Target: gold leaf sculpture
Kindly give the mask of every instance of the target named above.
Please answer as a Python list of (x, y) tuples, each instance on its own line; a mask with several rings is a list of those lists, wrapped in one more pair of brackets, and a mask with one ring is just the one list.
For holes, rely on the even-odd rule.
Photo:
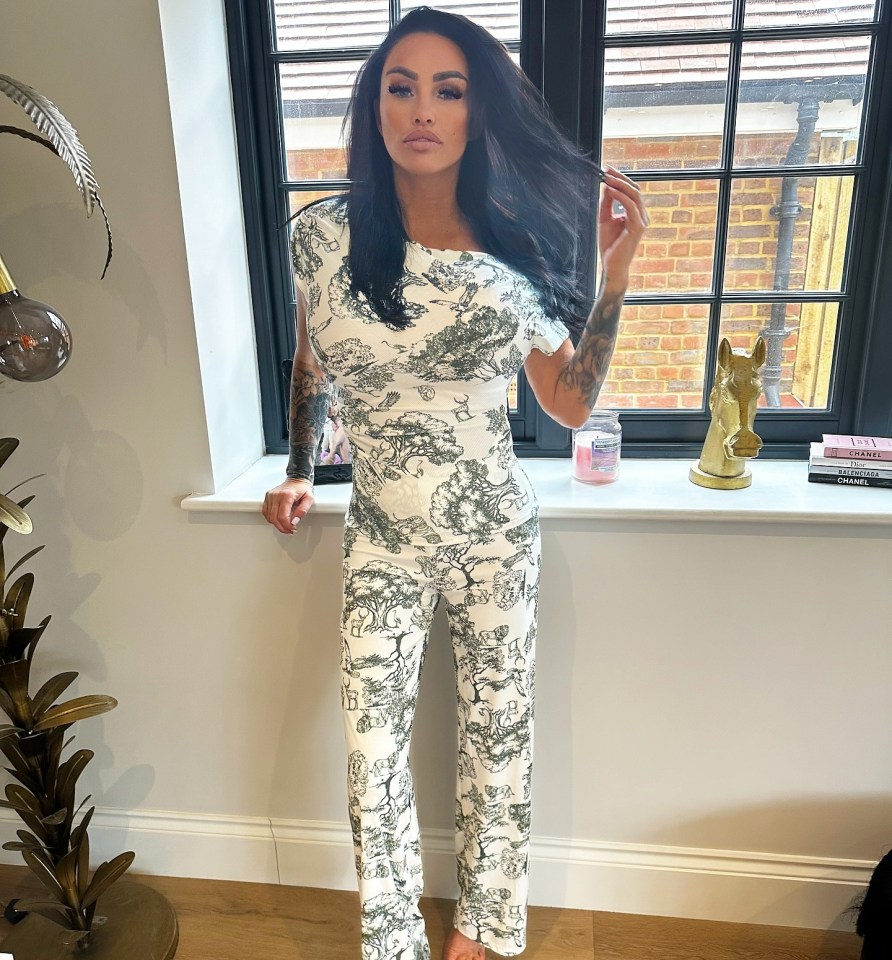
[(94, 174), (89, 156), (79, 139), (76, 130), (53, 102), (28, 85), (9, 76), (0, 74), (0, 91), (24, 109), (39, 131), (45, 135), (44, 139), (18, 127), (0, 125), (0, 131), (15, 134), (42, 144), (60, 157), (69, 167), (81, 193), (88, 218), (93, 214), (94, 206), (98, 206), (105, 222), (108, 244), (107, 258), (102, 274), (103, 279), (111, 261), (113, 249), (110, 225), (99, 194), (99, 186)]

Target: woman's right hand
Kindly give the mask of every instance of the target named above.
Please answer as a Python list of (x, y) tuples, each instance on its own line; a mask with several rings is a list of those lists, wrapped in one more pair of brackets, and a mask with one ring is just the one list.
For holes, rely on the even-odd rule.
[(288, 479), (265, 494), (262, 510), (264, 518), (283, 534), (292, 534), (300, 520), (306, 516), (315, 500), (311, 481), (300, 479)]

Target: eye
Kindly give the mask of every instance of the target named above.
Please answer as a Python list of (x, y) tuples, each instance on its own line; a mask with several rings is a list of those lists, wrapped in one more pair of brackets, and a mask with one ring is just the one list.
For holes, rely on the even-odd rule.
[(463, 91), (456, 87), (453, 86), (441, 87), (438, 94), (445, 99), (459, 100), (463, 98)]
[(407, 85), (398, 83), (392, 83), (388, 85), (388, 93), (398, 97), (403, 97), (411, 95), (411, 90)]

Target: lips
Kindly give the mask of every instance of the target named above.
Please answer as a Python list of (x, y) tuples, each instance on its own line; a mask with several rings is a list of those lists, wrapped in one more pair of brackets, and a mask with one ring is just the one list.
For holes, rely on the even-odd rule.
[(425, 141), (431, 142), (439, 144), (443, 142), (432, 131), (416, 131), (404, 138), (404, 142)]

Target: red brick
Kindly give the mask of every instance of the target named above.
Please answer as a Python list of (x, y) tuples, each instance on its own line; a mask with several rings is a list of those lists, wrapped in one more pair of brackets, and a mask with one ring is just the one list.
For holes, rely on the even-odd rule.
[(691, 273), (701, 271), (711, 271), (713, 266), (712, 260), (704, 258), (694, 258), (690, 259), (679, 259), (676, 264), (676, 270)]
[(694, 363), (702, 363), (702, 355), (697, 351), (674, 351), (669, 354), (669, 361), (675, 364)]
[(726, 270), (765, 270), (769, 269), (769, 261), (765, 258), (751, 257), (753, 258), (737, 257), (729, 257), (726, 261)]
[(639, 351), (635, 356), (635, 363), (638, 365), (656, 365), (664, 361), (664, 357), (662, 353), (646, 351)]
[(769, 237), (773, 235), (773, 227), (767, 224), (759, 225), (729, 226), (729, 237), (734, 238), (756, 238)]
[(642, 408), (661, 409), (670, 409), (678, 407), (678, 400), (677, 396), (670, 394), (663, 394), (652, 396), (644, 396), (637, 398), (636, 407)]
[(702, 389), (703, 381), (702, 376), (688, 381), (684, 380), (678, 380), (670, 381), (668, 385), (670, 392), (677, 393), (689, 392), (699, 388)]
[(717, 206), (718, 196), (718, 192), (708, 191), (698, 192), (693, 193), (689, 196), (685, 197), (685, 203), (691, 206), (710, 206), (714, 208)]
[(663, 384), (655, 380), (637, 380), (635, 381), (622, 381), (619, 386), (622, 393), (641, 394), (658, 393), (663, 391)]

